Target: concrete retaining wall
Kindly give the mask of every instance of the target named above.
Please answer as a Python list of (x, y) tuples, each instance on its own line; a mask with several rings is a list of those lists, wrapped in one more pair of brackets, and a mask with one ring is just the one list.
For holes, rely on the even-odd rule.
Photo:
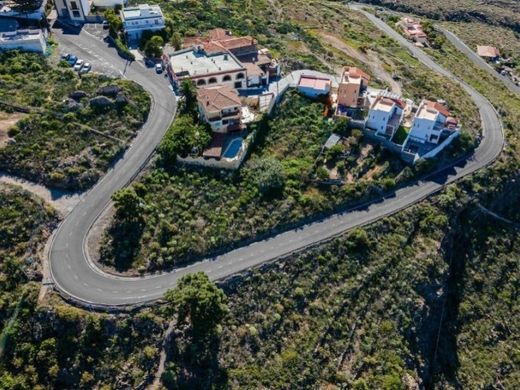
[(450, 145), (452, 141), (460, 135), (460, 131), (457, 131), (452, 134), (438, 146), (429, 152), (423, 155), (422, 158), (426, 159), (433, 158), (439, 154), (442, 151), (449, 145)]

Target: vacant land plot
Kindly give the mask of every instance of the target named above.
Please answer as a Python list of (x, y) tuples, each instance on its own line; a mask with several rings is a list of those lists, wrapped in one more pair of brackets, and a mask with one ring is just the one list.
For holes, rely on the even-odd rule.
[(0, 111), (0, 148), (4, 147), (8, 143), (9, 137), (8, 130), (15, 126), (18, 121), (24, 117), (24, 114), (18, 113), (9, 113)]
[(83, 190), (95, 183), (112, 162), (122, 153), (146, 119), (150, 108), (150, 99), (140, 86), (126, 80), (118, 80), (95, 74), (85, 75), (80, 78), (69, 68), (52, 68), (43, 57), (33, 54), (11, 52), (0, 56), (0, 101), (19, 106), (30, 113), (9, 130), (13, 141), (0, 150), (0, 169), (33, 181), (57, 188), (71, 190)]

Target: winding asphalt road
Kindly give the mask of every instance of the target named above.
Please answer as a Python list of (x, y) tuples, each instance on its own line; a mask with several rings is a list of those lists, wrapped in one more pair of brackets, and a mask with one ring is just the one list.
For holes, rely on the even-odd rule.
[[(94, 187), (65, 219), (53, 237), (49, 252), (50, 270), (56, 288), (63, 296), (83, 305), (99, 309), (115, 308), (126, 309), (161, 299), (166, 290), (174, 286), (180, 277), (192, 272), (203, 271), (213, 280), (221, 280), (251, 268), (280, 258), (338, 236), (352, 228), (368, 224), (412, 205), (439, 191), (446, 185), (492, 163), (501, 152), (504, 142), (501, 120), (489, 101), (469, 86), (456, 79), (452, 74), (435, 63), (422, 52), (373, 15), (365, 13), (367, 17), (382, 30), (408, 49), (421, 61), (434, 70), (460, 83), (471, 96), (480, 110), (483, 134), (482, 140), (471, 159), (431, 175), (428, 179), (414, 183), (372, 203), (327, 218), (229, 252), (168, 273), (137, 278), (121, 277), (105, 274), (91, 263), (85, 253), (85, 240), (90, 228), (108, 203), (113, 192), (128, 184), (146, 162), (169, 125), (175, 111), (175, 104), (165, 80), (150, 75), (146, 69), (137, 63), (125, 68), (124, 75), (144, 86), (151, 94), (154, 102), (148, 121), (122, 160)], [(89, 46), (91, 50), (117, 66), (122, 66), (120, 59), (109, 49), (92, 37), (82, 35), (81, 41)], [(61, 35), (59, 41), (73, 46), (78, 37)], [(77, 53), (82, 55), (79, 47)]]

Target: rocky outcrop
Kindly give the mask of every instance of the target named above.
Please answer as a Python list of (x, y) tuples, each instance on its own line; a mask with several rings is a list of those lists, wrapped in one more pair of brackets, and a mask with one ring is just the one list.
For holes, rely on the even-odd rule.
[(105, 96), (98, 96), (96, 97), (91, 99), (90, 102), (90, 106), (97, 109), (103, 109), (110, 108), (113, 104), (112, 100)]
[(119, 86), (115, 85), (108, 85), (103, 87), (102, 87), (97, 90), (97, 94), (100, 95), (111, 97), (115, 97), (121, 92), (121, 88)]
[(81, 90), (79, 90), (72, 92), (69, 96), (69, 98), (74, 99), (72, 100), (78, 101), (88, 96), (86, 92)]

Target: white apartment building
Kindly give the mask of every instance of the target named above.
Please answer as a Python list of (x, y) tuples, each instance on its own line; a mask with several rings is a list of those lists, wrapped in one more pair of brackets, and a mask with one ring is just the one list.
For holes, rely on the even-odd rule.
[(0, 51), (15, 50), (19, 50), (31, 52), (37, 52), (44, 53), (46, 50), (46, 37), (43, 31), (38, 29), (27, 29), (23, 30), (19, 30), (8, 32), (0, 33)]
[(62, 19), (67, 19), (73, 22), (82, 23), (85, 21), (86, 16), (88, 16), (90, 12), (91, 8), (91, 1), (87, 0), (54, 0), (56, 9), (58, 16)]
[(141, 4), (135, 7), (124, 8), (121, 13), (123, 23), (123, 27), (129, 40), (137, 40), (140, 38), (143, 31), (155, 31), (163, 29), (165, 25), (163, 14), (159, 6), (156, 5)]
[(391, 138), (402, 122), (405, 104), (403, 101), (386, 97), (380, 95), (376, 99), (369, 110), (366, 127), (375, 131), (379, 135), (385, 135)]
[(423, 143), (427, 142), (436, 144), (439, 142), (440, 136), (443, 130), (447, 130), (452, 131), (457, 130), (458, 121), (450, 116), (450, 113), (446, 107), (439, 103), (423, 100), (420, 105), (414, 119), (411, 130), (408, 137), (414, 141)]

